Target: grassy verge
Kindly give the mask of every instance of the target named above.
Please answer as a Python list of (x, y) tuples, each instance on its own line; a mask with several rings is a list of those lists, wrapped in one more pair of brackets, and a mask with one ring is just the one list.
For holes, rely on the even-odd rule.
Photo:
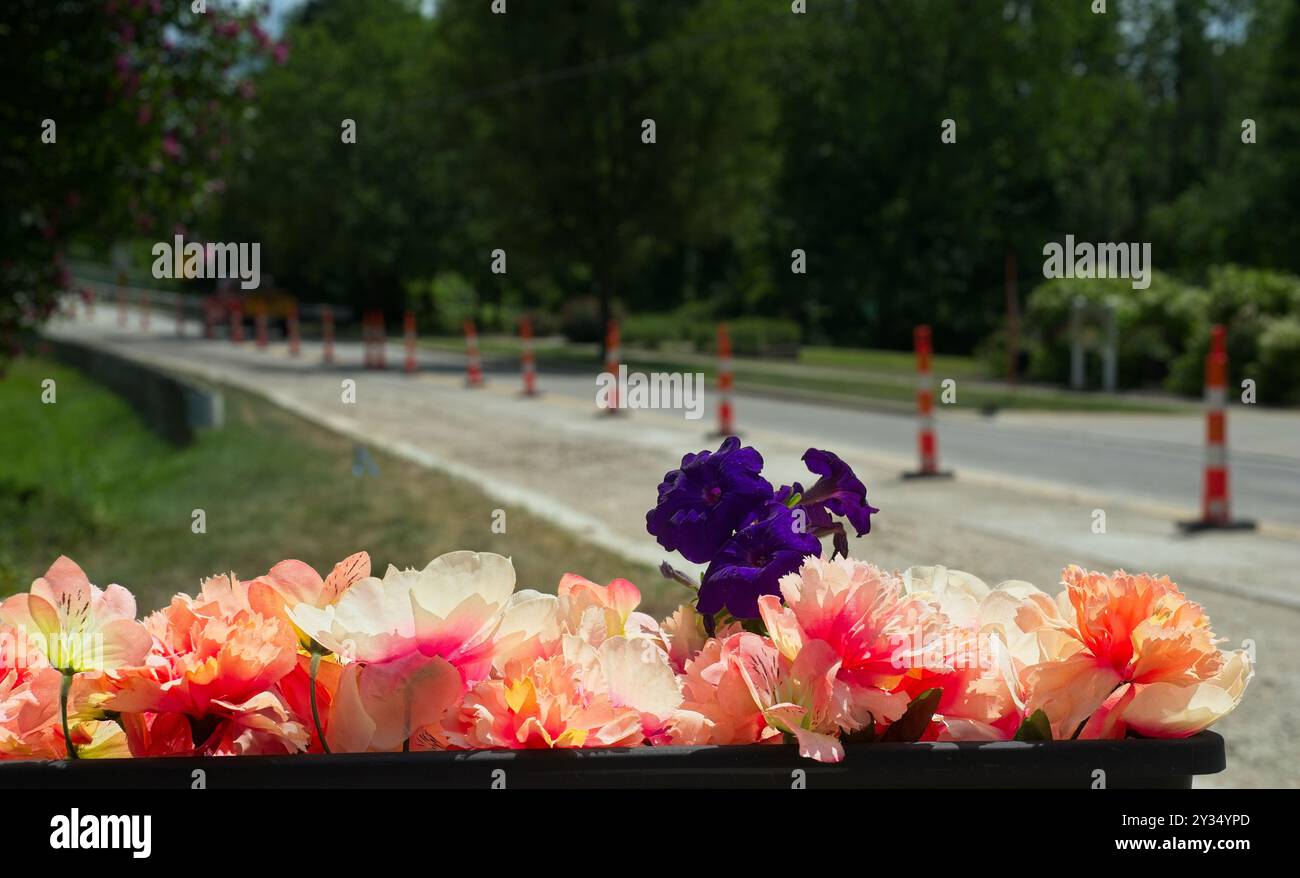
[[(24, 589), (61, 553), (76, 559), (96, 583), (120, 582), (136, 593), (142, 612), (162, 606), (175, 591), (194, 591), (203, 576), (230, 570), (250, 579), (284, 557), (298, 557), (322, 571), (352, 551), (368, 549), (378, 572), (390, 564), (420, 567), (438, 554), (454, 549), (490, 551), (513, 557), (521, 586), (553, 591), (562, 573), (573, 570), (601, 583), (622, 575), (639, 584), (647, 611), (669, 612), (685, 595), (653, 571), (586, 544), (525, 511), (506, 509), (506, 534), (492, 533), (494, 502), (467, 483), (382, 454), (374, 454), (378, 475), (353, 475), (354, 445), (252, 396), (226, 389), (226, 428), (203, 434), (193, 446), (178, 450), (152, 435), (122, 401), (79, 373), (41, 359), (19, 360), (0, 384), (0, 522), (0, 596)], [(41, 380), (57, 380), (57, 403), (41, 404)], [(192, 511), (206, 513), (206, 534), (191, 533)]]
[[(906, 408), (915, 405), (915, 360), (912, 354), (899, 352), (812, 347), (801, 350), (797, 362), (771, 362), (749, 358), (735, 358), (733, 368), (738, 389), (773, 392), (812, 399), (839, 400)], [(1052, 411), (1168, 413), (1191, 411), (1194, 405), (1176, 400), (1072, 392), (1040, 385), (1026, 385), (1016, 388), (983, 379), (982, 367), (973, 357), (935, 356), (932, 368), (936, 382), (951, 377), (957, 381), (957, 407), (969, 409), (987, 408)], [(669, 352), (628, 350), (626, 360), (630, 369), (704, 373), (711, 381), (716, 374), (714, 357)], [(592, 369), (596, 359), (595, 346), (562, 343), (539, 345), (536, 352), (539, 368)], [(480, 350), (487, 357), (515, 357), (520, 353), (517, 340), (492, 336), (480, 340)], [(464, 341), (456, 338), (421, 339), (426, 348), (458, 353), (464, 351)]]

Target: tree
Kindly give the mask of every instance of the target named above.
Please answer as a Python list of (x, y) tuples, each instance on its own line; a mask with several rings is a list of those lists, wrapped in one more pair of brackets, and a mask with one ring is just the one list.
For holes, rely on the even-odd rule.
[(19, 340), (50, 316), (68, 282), (62, 256), (70, 240), (92, 236), (111, 241), (134, 232), (168, 236), (203, 213), (217, 190), (228, 155), (229, 121), (248, 97), (240, 73), (265, 56), (284, 54), (248, 14), (233, 13), (210, 1), (207, 14), (194, 15), (189, 0), (154, 0), (150, 4), (85, 0), (12, 0), (0, 16), (0, 71), (7, 85), (0, 112), (4, 141), (0, 164), (7, 204), (0, 221), (0, 359), (17, 352)]
[(667, 304), (677, 291), (651, 288), (641, 278), (666, 259), (683, 260), (683, 250), (753, 249), (777, 162), (771, 136), (776, 122), (775, 102), (761, 80), (761, 31), (773, 16), (755, 16), (765, 6), (744, 0), (650, 3), (622, 0), (593, 4), (580, 0), (512, 1), (507, 15), (494, 15), (474, 0), (445, 0), (436, 8), (440, 42), (446, 49), (436, 75), (455, 94), (439, 108), (470, 145), (456, 157), (472, 217), (469, 256), (483, 264), (494, 247), (507, 251), (511, 283), (577, 292), (591, 290), (600, 299), (602, 319), (608, 319), (616, 298)]

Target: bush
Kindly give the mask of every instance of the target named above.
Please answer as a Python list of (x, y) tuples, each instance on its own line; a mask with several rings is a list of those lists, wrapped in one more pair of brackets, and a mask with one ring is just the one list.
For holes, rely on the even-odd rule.
[(1277, 404), (1300, 404), (1300, 316), (1288, 316), (1270, 322), (1259, 338), (1259, 358), (1246, 369), (1247, 377), (1255, 378), (1259, 401)]
[[(1205, 314), (1188, 336), (1184, 348), (1172, 364), (1166, 385), (1170, 390), (1187, 395), (1198, 395), (1203, 389), (1204, 360), (1209, 349), (1210, 327), (1215, 323), (1224, 324), (1228, 328), (1227, 341), (1231, 384), (1238, 384), (1243, 377), (1254, 377), (1259, 383), (1259, 400), (1278, 403), (1285, 395), (1286, 388), (1275, 385), (1268, 388), (1256, 370), (1264, 367), (1264, 338), (1270, 336), (1271, 358), (1286, 350), (1287, 326), (1273, 329), (1281, 317), (1285, 324), (1300, 316), (1300, 278), (1280, 272), (1226, 265), (1211, 269)], [(1272, 370), (1285, 369), (1281, 364), (1270, 361)]]
[(561, 331), (568, 341), (580, 343), (599, 343), (603, 341), (606, 328), (601, 318), (600, 300), (593, 296), (583, 296), (570, 299), (564, 304), (561, 315)]
[(658, 313), (630, 315), (622, 324), (622, 341), (629, 346), (657, 349), (673, 342), (685, 342), (693, 349), (695, 345), (695, 339), (684, 326), (682, 321), (675, 313)]
[[(793, 321), (775, 318), (753, 317), (743, 317), (728, 322), (734, 354), (746, 356), (775, 356), (792, 358), (797, 357), (801, 334), (799, 325)], [(716, 348), (716, 340), (709, 347)]]
[[(696, 307), (686, 306), (671, 313), (633, 315), (624, 320), (622, 330), (624, 343), (630, 346), (661, 349), (676, 345), (698, 352), (711, 352), (716, 350), (718, 319)], [(783, 319), (759, 317), (742, 317), (727, 321), (734, 354), (745, 356), (771, 356), (792, 357), (797, 356), (801, 333), (798, 323)]]
[[(1139, 387), (1154, 384), (1165, 378), (1173, 361), (1205, 323), (1207, 295), (1204, 290), (1179, 283), (1168, 276), (1153, 272), (1150, 286), (1144, 290), (1133, 289), (1128, 279), (1053, 279), (1042, 284), (1031, 293), (1026, 308), (1027, 345), (1030, 353), (1029, 372), (1031, 379), (1060, 383), (1068, 382), (1070, 375), (1070, 327), (1072, 303), (1077, 296), (1097, 306), (1112, 301), (1116, 310), (1118, 342), (1118, 382), (1121, 387)], [(1090, 382), (1095, 387), (1101, 370), (1094, 357), (1090, 357)]]

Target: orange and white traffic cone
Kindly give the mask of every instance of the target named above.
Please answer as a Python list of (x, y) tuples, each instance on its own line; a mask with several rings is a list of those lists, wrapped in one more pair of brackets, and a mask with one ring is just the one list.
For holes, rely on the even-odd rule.
[(465, 335), (467, 358), (467, 372), (466, 383), (468, 387), (475, 388), (483, 385), (483, 375), (476, 328), (473, 320), (464, 320), (463, 329)]
[(332, 364), (334, 359), (334, 322), (332, 310), (329, 305), (324, 305), (321, 316), (322, 324), (322, 361), (326, 364)]
[(404, 314), (403, 326), (405, 354), (404, 365), (404, 371), (409, 374), (415, 373), (417, 369), (416, 345), (417, 339), (415, 314), (408, 309)]
[(380, 370), (386, 370), (386, 352), (387, 342), (385, 317), (383, 311), (375, 311), (375, 350), (376, 368)]
[(919, 470), (903, 473), (903, 478), (951, 478), (952, 472), (939, 470), (937, 460), (937, 439), (935, 433), (933, 413), (934, 399), (931, 368), (932, 350), (931, 328), (927, 325), (918, 325), (914, 331), (914, 344), (917, 360), (917, 389)]
[(1203, 475), (1202, 508), (1201, 519), (1179, 523), (1180, 528), (1188, 532), (1212, 529), (1254, 529), (1255, 522), (1247, 520), (1232, 520), (1230, 513), (1226, 420), (1228, 359), (1226, 347), (1226, 328), (1219, 323), (1212, 327), (1211, 347), (1206, 359), (1205, 378), (1206, 436), (1206, 456)]
[(289, 313), (287, 319), (287, 328), (289, 351), (290, 356), (297, 357), (300, 355), (301, 346), (299, 316), (299, 307), (297, 301), (292, 301), (289, 307)]
[(256, 306), (255, 313), (255, 343), (258, 350), (265, 350), (268, 344), (268, 319), (266, 306), (260, 303)]
[(727, 323), (719, 323), (717, 330), (718, 374), (717, 385), (719, 398), (718, 409), (718, 428), (716, 436), (721, 437), (736, 435), (732, 394), (734, 379), (732, 360), (732, 347)]
[(613, 376), (614, 381), (605, 413), (611, 415), (618, 415), (621, 410), (618, 379), (621, 360), (620, 328), (617, 320), (612, 318), (607, 323), (606, 343), (605, 372)]
[(537, 396), (536, 381), (536, 364), (533, 337), (533, 328), (531, 318), (525, 315), (520, 322), (521, 350), (521, 365), (523, 385), (523, 396)]

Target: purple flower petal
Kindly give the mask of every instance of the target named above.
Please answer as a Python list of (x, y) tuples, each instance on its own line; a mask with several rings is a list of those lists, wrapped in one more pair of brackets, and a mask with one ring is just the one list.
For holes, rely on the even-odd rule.
[(809, 510), (810, 524), (817, 519), (815, 510), (847, 518), (859, 537), (870, 532), (871, 523), (870, 516), (880, 510), (867, 503), (865, 486), (856, 476), (850, 467), (832, 452), (809, 448), (802, 457), (810, 471), (822, 477), (800, 498), (799, 505)]
[(720, 548), (708, 568), (701, 584), (697, 609), (704, 614), (716, 613), (724, 607), (739, 620), (758, 617), (757, 600), (763, 594), (780, 594), (779, 581), (782, 576), (797, 570), (808, 555), (820, 555), (820, 541), (813, 534), (796, 530), (794, 513), (782, 504), (773, 502), (768, 505), (763, 515), (745, 526)]
[(740, 526), (773, 497), (773, 487), (760, 474), (763, 464), (762, 456), (753, 447), (740, 447), (737, 437), (728, 437), (716, 452), (705, 451), (684, 455), (679, 469), (668, 472), (658, 488), (658, 503), (646, 515), (647, 529), (665, 549), (677, 551), (694, 563), (707, 563)]

